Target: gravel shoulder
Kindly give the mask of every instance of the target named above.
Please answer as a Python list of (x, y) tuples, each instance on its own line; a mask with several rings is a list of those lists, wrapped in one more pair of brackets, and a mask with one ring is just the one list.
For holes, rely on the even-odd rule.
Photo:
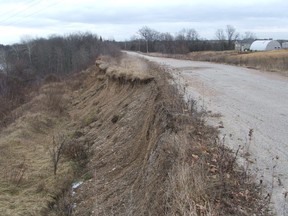
[(140, 54), (128, 52), (131, 55), (139, 55), (149, 60), (163, 65), (172, 75), (176, 83), (183, 92), (187, 100), (190, 99), (196, 100), (199, 107), (203, 107), (214, 114), (208, 119), (208, 123), (220, 127), (222, 139), (225, 140), (225, 144), (236, 152), (239, 147), (241, 156), (239, 162), (243, 165), (256, 176), (256, 181), (263, 182), (270, 196), (277, 215), (288, 215), (288, 78), (277, 74), (264, 72), (240, 67), (211, 63), (172, 59), (146, 56)]

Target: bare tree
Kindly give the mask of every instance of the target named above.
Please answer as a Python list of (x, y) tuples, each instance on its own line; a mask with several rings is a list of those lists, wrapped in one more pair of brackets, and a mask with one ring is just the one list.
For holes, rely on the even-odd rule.
[(224, 41), (225, 40), (225, 36), (224, 31), (223, 29), (217, 29), (215, 33), (216, 38), (220, 41)]
[[(133, 49), (131, 50), (140, 51), (141, 44), (141, 40), (142, 40), (140, 36), (136, 34), (137, 35), (133, 35), (130, 39), (131, 44), (132, 43), (130, 46), (130, 50), (133, 46)], [(128, 49), (129, 51), (129, 48)]]
[(247, 31), (244, 33), (243, 40), (255, 40), (257, 37), (255, 33), (248, 31)]
[(30, 64), (32, 64), (32, 54), (33, 42), (32, 37), (28, 35), (24, 35), (23, 37), (22, 35), (21, 42), (21, 43), (25, 45), (26, 47), (25, 51), (28, 53), (29, 61)]
[(157, 31), (146, 26), (142, 27), (139, 31), (140, 36), (143, 37), (146, 42), (146, 51), (148, 54), (149, 50), (149, 42), (151, 42), (157, 39), (157, 38), (159, 34)]
[(19, 60), (20, 58), (20, 48), (19, 44), (13, 44), (11, 47), (14, 52), (16, 55), (16, 59)]
[(52, 159), (53, 167), (53, 171), (54, 175), (56, 175), (58, 167), (59, 162), (61, 157), (62, 157), (64, 146), (66, 142), (66, 137), (62, 135), (59, 135), (59, 136), (55, 138), (53, 135), (52, 148), (50, 150), (50, 154)]
[(5, 51), (0, 49), (0, 72), (8, 73), (7, 72), (7, 68), (6, 55)]
[(232, 49), (233, 47), (233, 41), (237, 40), (239, 36), (239, 33), (237, 33), (235, 28), (233, 26), (229, 25), (226, 26), (226, 31), (228, 43), (228, 49)]
[(174, 37), (169, 33), (160, 33), (158, 39), (159, 40), (155, 47), (158, 52), (167, 53), (173, 53), (175, 52), (174, 41)]
[(225, 37), (224, 30), (222, 29), (217, 29), (215, 33), (215, 35), (219, 42), (219, 46), (221, 46), (217, 49), (224, 50), (225, 46)]
[(164, 41), (172, 41), (175, 39), (173, 37), (170, 33), (166, 32), (168, 33), (163, 33), (159, 36), (161, 36), (161, 40)]
[(187, 32), (185, 28), (184, 28), (179, 32), (177, 33), (176, 38), (177, 41), (182, 41), (186, 40), (186, 32)]
[(188, 29), (186, 33), (186, 39), (192, 41), (198, 40), (200, 36), (199, 37), (199, 33), (194, 29)]

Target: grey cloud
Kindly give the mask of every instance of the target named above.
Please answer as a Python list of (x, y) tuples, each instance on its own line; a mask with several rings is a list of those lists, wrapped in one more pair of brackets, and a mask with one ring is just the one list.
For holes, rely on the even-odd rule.
[(98, 10), (97, 8), (75, 9), (68, 11), (60, 11), (56, 14), (48, 16), (49, 18), (60, 21), (65, 22), (96, 23), (104, 24), (105, 23), (124, 24), (144, 22), (150, 23), (161, 22), (196, 22), (219, 21), (226, 20), (230, 22), (234, 20), (242, 20), (255, 17), (260, 18), (278, 18), (281, 14), (283, 15), (279, 17), (283, 17), (287, 18), (285, 7), (277, 8), (277, 10), (272, 10), (263, 6), (246, 8), (244, 7), (228, 8), (224, 6), (220, 5), (216, 7), (194, 7), (183, 5), (175, 7), (161, 8), (138, 8), (120, 9), (114, 8), (103, 10)]
[[(113, 7), (113, 5), (100, 6), (100, 4), (91, 5), (79, 4), (78, 7), (71, 4), (70, 6), (64, 7), (60, 4), (52, 8), (48, 8), (30, 17), (25, 18), (21, 17), (17, 18), (17, 22), (11, 22), (14, 27), (41, 29), (45, 29), (62, 32), (68, 30), (73, 31), (73, 26), (76, 32), (79, 27), (88, 28), (92, 25), (99, 26), (108, 26), (112, 28), (118, 28), (124, 26), (128, 28), (135, 29), (139, 28), (145, 25), (151, 26), (164, 31), (173, 33), (181, 28), (193, 27), (197, 30), (203, 31), (202, 37), (207, 37), (204, 33), (209, 32), (209, 37), (213, 37), (216, 28), (225, 28), (225, 25), (230, 24), (235, 26), (238, 31), (238, 28), (252, 31), (256, 29), (275, 28), (284, 28), (288, 29), (288, 14), (286, 11), (288, 7), (288, 2), (282, 1), (281, 5), (273, 5), (265, 3), (251, 6), (235, 6), (213, 3), (213, 5), (207, 4), (203, 0), (203, 4), (194, 5), (189, 3), (183, 4), (166, 5), (160, 6), (155, 4), (145, 7), (135, 5), (128, 7)], [(187, 24), (191, 23), (191, 26), (179, 26), (178, 23)], [(197, 23), (196, 27), (193, 26), (193, 23)], [(115, 31), (115, 36), (119, 33)], [(288, 39), (288, 35), (287, 29), (286, 34)], [(127, 35), (128, 38), (132, 35)]]

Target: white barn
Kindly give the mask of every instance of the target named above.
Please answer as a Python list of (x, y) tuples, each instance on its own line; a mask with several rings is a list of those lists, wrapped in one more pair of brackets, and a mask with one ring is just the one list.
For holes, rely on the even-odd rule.
[(255, 51), (263, 51), (276, 50), (281, 49), (281, 46), (279, 42), (274, 40), (257, 40), (253, 42), (250, 47), (250, 50)]

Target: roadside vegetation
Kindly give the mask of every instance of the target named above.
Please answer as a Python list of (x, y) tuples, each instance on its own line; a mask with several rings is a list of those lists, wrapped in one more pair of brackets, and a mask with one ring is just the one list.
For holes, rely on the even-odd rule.
[(204, 61), (220, 63), (235, 65), (260, 70), (272, 72), (277, 72), (286, 76), (288, 76), (288, 52), (287, 48), (282, 50), (269, 51), (257, 52), (248, 52), (226, 51), (213, 51), (193, 52), (186, 54), (176, 54), (172, 55), (170, 54), (150, 53), (149, 55), (153, 56), (173, 58), (183, 59), (197, 61)]
[(200, 53), (189, 53), (187, 56), (188, 59), (194, 60), (207, 61), (223, 63), (230, 64), (252, 68), (260, 70), (268, 71), (273, 72), (279, 72), (285, 75), (288, 75), (288, 50), (281, 50), (270, 51), (260, 52), (249, 52), (239, 53), (234, 51), (228, 52), (212, 53), (214, 52)]

